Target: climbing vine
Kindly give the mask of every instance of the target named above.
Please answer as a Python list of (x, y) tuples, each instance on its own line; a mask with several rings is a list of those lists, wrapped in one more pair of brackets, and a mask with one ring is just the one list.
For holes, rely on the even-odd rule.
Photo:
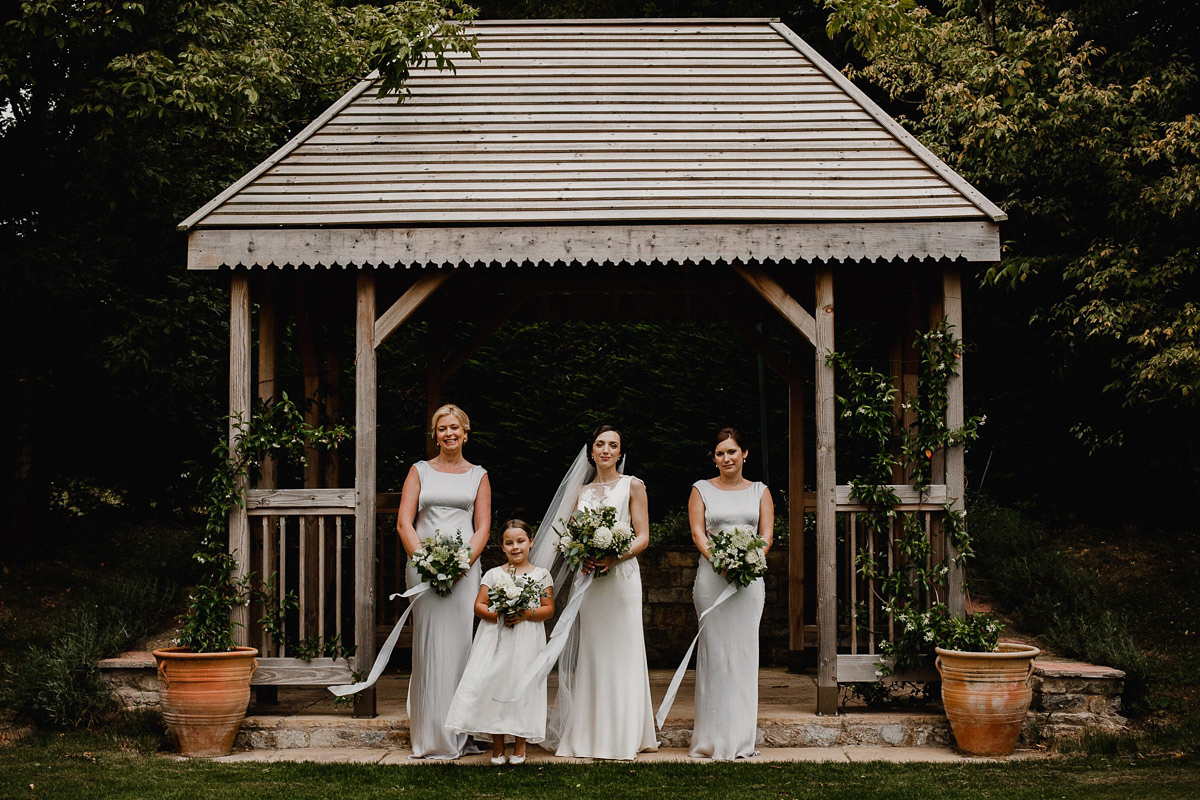
[[(907, 426), (897, 419), (897, 389), (890, 375), (856, 365), (846, 353), (830, 353), (827, 361), (838, 370), (838, 385), (845, 392), (838, 396), (842, 429), (866, 444), (870, 452), (864, 472), (851, 481), (851, 495), (868, 509), (858, 517), (874, 547), (861, 547), (855, 555), (855, 571), (874, 586), (876, 603), (894, 621), (894, 634), (881, 640), (879, 677), (929, 665), (935, 646), (967, 650), (995, 650), (1000, 624), (987, 613), (955, 618), (946, 603), (950, 571), (950, 554), (938, 557), (931, 537), (919, 514), (897, 511), (900, 500), (892, 486), (895, 472), (907, 474), (912, 486), (923, 496), (931, 486), (934, 456), (946, 448), (974, 441), (985, 417), (973, 417), (953, 429), (946, 424), (949, 379), (957, 374), (963, 348), (944, 319), (931, 330), (918, 335), (914, 346), (919, 360), (916, 393), (898, 398), (901, 412), (911, 414), (913, 422)], [(963, 512), (948, 502), (941, 510), (941, 526), (962, 565), (973, 555)], [(863, 607), (855, 618), (860, 621), (869, 618)], [(888, 569), (889, 552), (898, 568)]]
[(179, 645), (197, 652), (220, 652), (235, 648), (235, 625), (230, 614), (235, 607), (255, 602), (261, 604), (264, 616), (258, 622), (275, 641), (282, 642), (299, 657), (309, 659), (316, 656), (347, 657), (353, 652), (338, 641), (307, 640), (299, 643), (285, 639), (284, 616), (298, 605), (293, 591), (279, 597), (276, 574), (260, 579), (251, 572), (238, 578), (236, 557), (227, 548), (227, 527), (230, 513), (245, 503), (243, 488), (258, 478), (263, 463), (270, 458), (304, 465), (309, 448), (332, 449), (352, 435), (351, 428), (341, 425), (315, 426), (305, 422), (302, 411), (285, 393), (275, 402), (257, 402), (248, 422), (236, 416), (232, 421), (234, 448), (224, 436), (212, 449), (214, 465), (202, 471), (201, 488), (206, 513), (205, 536), (194, 558), (200, 564), (202, 576), (190, 595), (177, 640)]

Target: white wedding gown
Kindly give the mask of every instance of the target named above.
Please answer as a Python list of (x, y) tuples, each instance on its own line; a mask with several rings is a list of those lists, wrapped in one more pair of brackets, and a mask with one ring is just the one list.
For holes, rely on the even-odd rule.
[[(563, 721), (563, 730), (556, 755), (632, 761), (639, 752), (657, 748), (642, 623), (642, 586), (637, 559), (629, 559), (616, 564), (606, 575), (596, 577), (584, 596), (577, 621), (579, 641), (570, 709)], [(632, 476), (623, 476), (612, 486), (585, 485), (578, 501), (577, 508), (616, 507), (619, 520), (630, 524), (629, 499)]]
[[(725, 760), (751, 757), (756, 754), (759, 653), (759, 627), (765, 600), (765, 585), (761, 577), (745, 587), (739, 587), (735, 594), (710, 613), (700, 634), (697, 650), (694, 724), (689, 756)], [(706, 532), (710, 535), (739, 524), (758, 531), (760, 502), (766, 487), (759, 481), (742, 490), (722, 491), (704, 479), (694, 484), (704, 501)], [(694, 603), (698, 616), (712, 604), (729, 583), (701, 557), (694, 585)]]

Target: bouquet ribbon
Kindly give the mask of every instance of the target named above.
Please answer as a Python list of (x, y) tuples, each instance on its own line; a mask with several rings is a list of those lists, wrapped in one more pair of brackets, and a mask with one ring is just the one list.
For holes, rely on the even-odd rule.
[(595, 572), (583, 576), (578, 586), (573, 589), (571, 597), (558, 620), (544, 650), (528, 671), (510, 698), (493, 698), (496, 702), (511, 703), (522, 697), (529, 686), (546, 678), (566, 646), (569, 635), (577, 619), (583, 597), (595, 578)]
[(353, 684), (337, 685), (327, 687), (332, 694), (341, 697), (357, 693), (374, 685), (386, 667), (401, 632), (419, 598), (431, 589), (429, 582), (422, 582), (402, 593), (394, 593), (389, 596), (389, 601), (399, 597), (410, 598), (410, 603), (402, 614), (377, 654), (368, 677), (364, 680)]
[(657, 728), (661, 729), (672, 706), (685, 673), (690, 662), (701, 632), (706, 624), (706, 617), (719, 606), (735, 594), (739, 587), (736, 583), (731, 582), (722, 591), (714, 602), (700, 614), (698, 619), (699, 625), (697, 633), (689, 647), (680, 665), (674, 675), (655, 719)]

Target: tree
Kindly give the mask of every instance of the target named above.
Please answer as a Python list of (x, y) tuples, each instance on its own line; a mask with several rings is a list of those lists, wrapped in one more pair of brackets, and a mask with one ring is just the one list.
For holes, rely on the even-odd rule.
[(0, 153), (10, 173), (0, 204), (0, 291), (11, 356), (7, 392), (18, 408), (10, 465), (11, 553), (32, 537), (32, 514), (44, 506), (51, 483), (93, 482), (120, 495), (139, 487), (161, 503), (186, 495), (179, 483), (180, 466), (187, 456), (207, 450), (218, 414), (225, 336), (219, 329), (224, 301), (212, 279), (195, 280), (181, 269), (184, 249), (177, 222), (276, 148), (370, 70), (380, 69), (386, 90), (399, 94), (410, 65), (429, 59), (442, 68), (455, 53), (474, 54), (460, 26), (475, 13), (455, 0), (413, 0), (393, 6), (341, 5), (331, 0), (180, 0), (149, 4), (111, 0), (29, 0), (8, 6), (0, 19)]
[(1164, 447), (1183, 443), (1200, 478), (1200, 305), (1200, 122), (1194, 112), (1199, 94), (1195, 65), (1195, 7), (1121, 0), (1088, 0), (1051, 6), (1041, 0), (824, 0), (830, 35), (843, 36), (868, 62), (850, 73), (879, 87), (919, 139), (1008, 211), (1003, 261), (983, 277), (987, 286), (1012, 288), (1021, 294), (1037, 336), (1049, 333), (1074, 385), (1066, 387), (1075, 401), (1075, 433), (1092, 448), (1123, 440), (1120, 426), (1088, 414), (1096, 405), (1087, 392), (1094, 385), (1117, 398), (1133, 413), (1160, 415)]

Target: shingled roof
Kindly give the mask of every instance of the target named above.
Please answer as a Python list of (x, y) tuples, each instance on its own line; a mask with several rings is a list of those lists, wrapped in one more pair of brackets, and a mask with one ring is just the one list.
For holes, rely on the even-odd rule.
[(456, 72), (414, 69), (404, 102), (378, 97), (374, 79), (357, 85), (288, 144), (179, 225), (192, 233), (189, 267), (283, 264), (399, 265), (526, 260), (679, 260), (686, 259), (962, 257), (995, 261), (1003, 212), (918, 143), (788, 28), (772, 20), (483, 21), (474, 25), (480, 59), (455, 58)]

